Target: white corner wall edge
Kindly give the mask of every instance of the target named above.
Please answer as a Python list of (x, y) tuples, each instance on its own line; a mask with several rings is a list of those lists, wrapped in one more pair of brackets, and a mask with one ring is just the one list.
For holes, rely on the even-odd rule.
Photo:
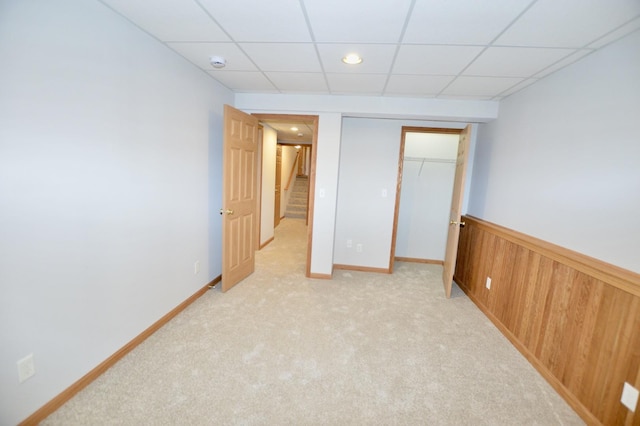
[(341, 115), (337, 113), (319, 113), (318, 143), (316, 155), (316, 170), (314, 200), (314, 209), (312, 242), (311, 265), (310, 271), (314, 274), (331, 275), (333, 269), (334, 243), (335, 236), (339, 163), (342, 121)]

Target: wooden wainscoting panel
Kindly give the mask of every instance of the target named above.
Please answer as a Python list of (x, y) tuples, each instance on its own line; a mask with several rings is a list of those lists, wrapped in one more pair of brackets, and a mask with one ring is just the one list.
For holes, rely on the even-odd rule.
[[(610, 269), (601, 261), (586, 262), (586, 257), (561, 248), (557, 253), (551, 253), (553, 245), (471, 217), (464, 217), (466, 224), (461, 233), (455, 276), (456, 282), (587, 422), (616, 425), (640, 425), (640, 409), (635, 413), (629, 411), (619, 402), (625, 380), (636, 388), (640, 388), (640, 298), (635, 290), (638, 284), (635, 273), (617, 268)], [(486, 288), (486, 277), (492, 277), (491, 290)]]
[[(638, 364), (637, 359), (640, 355), (640, 342), (638, 338), (640, 328), (638, 328), (640, 312), (638, 298), (629, 298), (626, 292), (615, 288), (613, 300), (613, 310), (610, 319), (610, 326), (608, 332), (607, 343), (611, 345), (605, 351), (605, 356), (608, 360), (608, 367), (599, 376), (601, 385), (596, 400), (599, 400), (599, 409), (595, 414), (602, 419), (604, 424), (621, 424), (626, 418), (626, 411), (619, 401), (624, 382), (628, 376), (637, 373)], [(628, 371), (634, 365), (636, 371)], [(632, 383), (637, 389), (640, 383)], [(640, 415), (640, 410), (636, 409), (636, 415)]]
[[(633, 351), (635, 347), (635, 353), (630, 354), (631, 361), (627, 367), (627, 371), (623, 381), (633, 384), (640, 385), (640, 332), (637, 331), (640, 330), (640, 298), (633, 307), (635, 314), (635, 323), (629, 322), (628, 327), (625, 331), (631, 334), (629, 338), (633, 340), (633, 343), (628, 347)], [(636, 408), (635, 419), (634, 418), (634, 413), (630, 411), (627, 412), (626, 425), (640, 426), (640, 400)]]
[(564, 334), (569, 331), (567, 325), (567, 310), (571, 293), (572, 274), (572, 270), (565, 266), (554, 262), (550, 280), (550, 285), (546, 300), (545, 310), (543, 316), (542, 338), (538, 342), (538, 344), (534, 353), (551, 372), (555, 373), (560, 362), (560, 357), (567, 354), (561, 354), (560, 347)]
[(575, 290), (571, 293), (568, 307), (566, 311), (566, 330), (559, 336), (562, 340), (556, 352), (564, 355), (556, 360), (555, 367), (552, 371), (571, 392), (575, 393), (580, 390), (582, 373), (588, 366), (586, 355), (588, 347), (592, 339), (597, 316), (589, 314), (594, 309), (598, 299), (593, 298), (597, 284), (594, 280), (582, 273), (577, 273), (573, 282)]
[(529, 284), (533, 286), (532, 290), (536, 293), (533, 299), (534, 308), (530, 316), (525, 319), (531, 323), (528, 333), (529, 338), (526, 346), (534, 355), (541, 339), (545, 336), (545, 331), (547, 324), (545, 320), (545, 314), (547, 299), (551, 285), (551, 274), (553, 262), (546, 258), (542, 258), (539, 264), (537, 274)]
[[(523, 311), (526, 303), (525, 293), (526, 287), (522, 285), (513, 287), (506, 285), (505, 288), (510, 290), (507, 296), (507, 300), (505, 308), (505, 315), (504, 324), (511, 330), (517, 330), (522, 319), (519, 313)], [(507, 278), (507, 282), (523, 282), (525, 278), (528, 265), (528, 257), (530, 252), (517, 245), (513, 245), (512, 251), (513, 261), (513, 267), (510, 274)]]
[[(477, 262), (473, 261), (473, 267), (471, 271), (472, 277), (476, 277), (473, 284), (479, 298), (486, 306), (490, 306), (490, 291), (486, 290), (485, 284), (486, 282), (486, 277), (491, 276), (491, 272), (494, 260), (493, 254), (495, 250), (496, 239), (495, 235), (485, 232), (477, 234), (477, 242), (479, 249), (479, 258)], [(472, 258), (475, 257), (472, 252)]]
[(519, 232), (470, 216), (465, 216), (465, 220), (471, 220), (475, 227), (481, 228), (524, 247), (567, 265), (616, 287), (640, 297), (640, 274), (573, 251)]
[(611, 347), (612, 341), (616, 336), (611, 333), (611, 327), (617, 328), (618, 324), (614, 324), (615, 320), (611, 316), (615, 312), (614, 299), (614, 292), (607, 288), (603, 288), (603, 293), (597, 307), (597, 319), (594, 328), (592, 340), (593, 344), (586, 348), (587, 354), (587, 366), (600, 366), (597, 371), (593, 371), (589, 374), (584, 374), (582, 389), (578, 390), (578, 397), (586, 406), (592, 409), (593, 414), (602, 421), (601, 415), (602, 407), (598, 407), (599, 403), (602, 399), (602, 386), (606, 379), (607, 371), (610, 367), (611, 355), (612, 348)]

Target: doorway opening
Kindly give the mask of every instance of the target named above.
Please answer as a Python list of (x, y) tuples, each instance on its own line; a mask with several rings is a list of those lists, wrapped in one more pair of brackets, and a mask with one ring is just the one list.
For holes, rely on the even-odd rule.
[[(259, 177), (260, 196), (259, 215), (259, 248), (264, 247), (273, 240), (275, 228), (279, 225), (280, 220), (288, 216), (293, 217), (304, 218), (307, 226), (307, 242), (306, 277), (310, 276), (313, 227), (313, 203), (315, 184), (315, 171), (317, 144), (318, 116), (308, 115), (268, 114), (252, 114), (263, 126), (263, 139), (260, 158)], [(294, 213), (286, 212), (290, 202), (294, 202), (292, 194), (302, 186), (306, 187), (305, 206)], [(304, 209), (304, 215), (299, 211)]]
[(396, 199), (389, 271), (392, 272), (394, 260), (440, 264), (444, 266), (443, 280), (446, 296), (450, 297), (452, 277), (447, 278), (455, 263), (465, 171), (467, 166), (470, 126), (463, 129), (402, 127), (402, 132), (399, 161)]

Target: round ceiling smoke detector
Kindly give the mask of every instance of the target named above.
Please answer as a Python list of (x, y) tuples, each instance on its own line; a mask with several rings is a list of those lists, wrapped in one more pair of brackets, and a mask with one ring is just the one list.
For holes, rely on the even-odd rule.
[(218, 69), (223, 68), (226, 66), (226, 60), (224, 57), (218, 56), (213, 56), (210, 58), (210, 62), (213, 67)]

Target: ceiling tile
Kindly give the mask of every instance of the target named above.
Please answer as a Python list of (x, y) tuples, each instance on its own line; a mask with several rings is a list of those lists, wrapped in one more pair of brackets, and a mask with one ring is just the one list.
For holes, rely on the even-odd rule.
[(311, 43), (304, 44), (288, 43), (241, 43), (240, 47), (255, 63), (262, 71), (305, 72), (321, 72), (321, 68), (315, 48)]
[(362, 75), (354, 74), (327, 74), (330, 89), (333, 94), (344, 94), (363, 93), (375, 95), (381, 95), (386, 81), (387, 76), (378, 74), (366, 74)]
[(456, 75), (465, 67), (482, 51), (482, 47), (462, 46), (441, 46), (419, 45), (401, 45), (393, 70), (394, 74), (422, 74), (445, 75)]
[[(336, 73), (387, 73), (390, 71), (393, 59), (397, 48), (396, 45), (382, 44), (318, 44), (318, 49), (325, 72)], [(342, 58), (351, 53), (358, 53), (363, 59), (363, 63), (356, 65), (348, 65), (342, 62)]]
[(205, 70), (213, 70), (210, 61), (210, 56), (222, 56), (227, 60), (226, 71), (255, 71), (256, 68), (242, 51), (234, 43), (167, 43), (170, 47), (201, 68)]
[[(436, 96), (440, 98), (499, 99), (582, 58), (591, 52), (640, 28), (640, 0), (492, 0), (488, 2), (461, 0), (387, 0), (378, 2), (367, 0), (277, 0), (267, 1), (191, 0), (99, 0), (105, 4), (237, 92), (250, 91), (276, 93), (335, 93), (395, 96)], [(342, 64), (341, 57), (354, 52), (362, 55), (364, 62), (356, 67)], [(216, 71), (210, 64), (210, 56), (226, 57), (227, 67)]]
[(612, 29), (624, 24), (630, 19), (640, 14), (640, 0), (538, 0), (519, 20), (499, 37), (495, 44), (502, 45), (552, 47), (567, 47), (580, 48), (590, 44), (607, 33)]
[(227, 31), (236, 42), (307, 42), (311, 41), (305, 18), (298, 0), (280, 0), (258, 1), (199, 0), (223, 29)]
[(574, 50), (568, 49), (520, 48), (522, 47), (490, 47), (479, 56), (464, 72), (465, 75), (488, 76), (523, 77), (527, 77), (540, 71), (574, 52)]
[(385, 91), (385, 95), (399, 95), (401, 94), (415, 96), (435, 96), (453, 80), (455, 76), (429, 76), (407, 75), (392, 75), (389, 80)]
[(277, 93), (277, 90), (261, 72), (239, 72), (215, 70), (208, 72), (211, 76), (227, 87), (235, 91), (242, 92), (252, 91)]
[(413, 12), (404, 36), (403, 42), (408, 43), (439, 44), (467, 44), (484, 45), (490, 42), (515, 18), (530, 4), (532, 0), (499, 0), (471, 2), (467, 0), (425, 0), (416, 2)]
[(320, 93), (328, 93), (329, 91), (326, 82), (322, 73), (279, 72), (267, 72), (266, 75), (275, 85), (281, 92), (310, 92), (315, 94)]
[(177, 0), (154, 0), (151, 8), (148, 0), (101, 0), (106, 4), (125, 16), (141, 28), (163, 41), (229, 41), (228, 37), (196, 2)]
[(496, 96), (515, 85), (521, 82), (523, 78), (501, 77), (469, 77), (463, 76), (457, 78), (454, 82), (443, 91), (442, 96)]
[(304, 4), (316, 42), (342, 42), (395, 43), (399, 41), (411, 1), (407, 0), (400, 0), (376, 2), (369, 0), (305, 0)]

